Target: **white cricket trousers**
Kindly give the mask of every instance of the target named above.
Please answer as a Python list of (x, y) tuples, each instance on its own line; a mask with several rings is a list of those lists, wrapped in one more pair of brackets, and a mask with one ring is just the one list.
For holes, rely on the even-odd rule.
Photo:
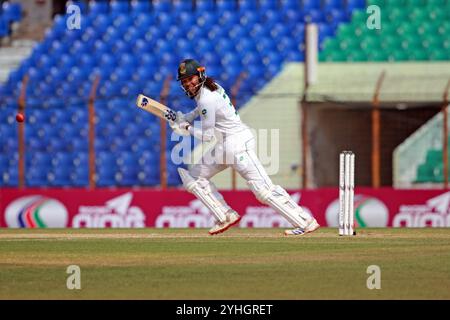
[(191, 167), (189, 171), (193, 178), (202, 180), (204, 179), (208, 180), (218, 173), (231, 166), (247, 181), (256, 181), (260, 182), (268, 187), (272, 187), (272, 182), (258, 158), (256, 154), (256, 145), (254, 136), (250, 130), (246, 129), (238, 133), (228, 136), (216, 144), (211, 154), (219, 161), (212, 163), (211, 157), (202, 157), (201, 161)]

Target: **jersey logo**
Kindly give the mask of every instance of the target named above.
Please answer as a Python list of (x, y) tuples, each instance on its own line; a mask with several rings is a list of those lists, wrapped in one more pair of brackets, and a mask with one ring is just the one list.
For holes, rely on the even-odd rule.
[(207, 111), (208, 110), (204, 109), (200, 112), (203, 113), (201, 114), (205, 116), (207, 112)]

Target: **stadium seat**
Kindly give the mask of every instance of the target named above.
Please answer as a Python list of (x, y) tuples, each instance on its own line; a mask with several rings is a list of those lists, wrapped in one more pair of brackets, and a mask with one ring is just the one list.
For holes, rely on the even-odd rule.
[[(31, 130), (26, 129), (28, 149), (38, 153), (57, 152), (87, 153), (87, 103), (94, 79), (100, 77), (95, 106), (98, 119), (108, 122), (109, 126), (98, 121), (96, 128), (95, 150), (98, 154), (106, 152), (159, 152), (159, 119), (137, 111), (120, 112), (134, 104), (135, 94), (142, 92), (159, 99), (166, 76), (175, 74), (179, 61), (185, 57), (195, 57), (206, 66), (207, 74), (216, 77), (227, 89), (232, 87), (241, 72), (248, 73), (252, 80), (244, 84), (237, 105), (241, 105), (259, 90), (279, 72), (285, 61), (304, 61), (305, 22), (318, 22), (320, 57), (321, 61), (372, 61), (449, 60), (450, 47), (448, 14), (449, 2), (444, 0), (404, 0), (400, 1), (368, 0), (200, 0), (196, 1), (168, 0), (137, 0), (127, 1), (86, 1), (88, 9), (83, 16), (83, 28), (74, 32), (67, 30), (65, 15), (56, 15), (44, 38), (0, 86), (0, 99), (3, 112), (3, 103), (17, 108), (17, 99), (24, 75), (29, 74), (26, 103), (30, 113), (27, 120)], [(124, 165), (123, 171), (114, 170), (98, 173), (97, 182), (104, 186), (120, 183), (159, 184), (159, 170), (157, 176), (143, 170), (131, 171)], [(368, 30), (365, 26), (367, 20), (366, 5), (377, 4), (382, 8), (382, 30)], [(170, 86), (169, 103), (183, 110), (189, 109), (193, 102), (185, 98), (177, 82), (173, 81)], [(54, 174), (51, 183), (66, 181), (75, 186), (86, 185), (87, 179), (84, 171), (58, 176), (48, 167), (43, 171)], [(0, 16), (0, 34), (9, 32), (10, 17), (17, 17), (17, 4), (4, 4)], [(5, 135), (2, 128), (2, 152), (16, 151), (15, 136)], [(35, 183), (47, 181), (45, 176), (37, 176), (29, 181)], [(168, 172), (171, 182), (176, 183), (177, 177)], [(58, 123), (66, 123), (65, 127), (59, 128)], [(14, 125), (14, 117), (8, 120)]]
[(159, 14), (161, 13), (165, 13), (171, 11), (172, 7), (172, 4), (170, 0), (153, 0), (152, 2), (153, 6), (153, 10)]

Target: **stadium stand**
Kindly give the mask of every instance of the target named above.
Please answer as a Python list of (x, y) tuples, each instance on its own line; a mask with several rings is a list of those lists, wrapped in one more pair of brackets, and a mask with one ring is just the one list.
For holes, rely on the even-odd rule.
[[(140, 92), (159, 97), (165, 77), (175, 73), (179, 61), (187, 57), (195, 57), (207, 66), (207, 74), (213, 77), (228, 91), (243, 71), (251, 81), (244, 81), (237, 98), (236, 107), (241, 107), (280, 71), (285, 62), (304, 61), (303, 43), (305, 23), (312, 22), (318, 23), (321, 59), (329, 61), (350, 61), (420, 59), (448, 59), (448, 23), (437, 27), (446, 16), (436, 10), (439, 1), (433, 1), (434, 5), (427, 5), (427, 13), (418, 17), (411, 6), (407, 11), (408, 21), (395, 23), (402, 12), (398, 6), (388, 6), (387, 16), (390, 20), (385, 43), (399, 46), (399, 50), (392, 53), (372, 49), (382, 45), (363, 31), (354, 35), (355, 27), (361, 24), (366, 4), (365, 0), (242, 0), (238, 1), (212, 0), (183, 1), (179, 0), (90, 1), (86, 2), (72, 1), (81, 6), (83, 14), (81, 29), (67, 30), (66, 16), (56, 15), (52, 28), (48, 30), (43, 41), (37, 44), (32, 53), (8, 78), (0, 87), (1, 107), (1, 169), (0, 186), (18, 186), (16, 134), (14, 118), (23, 75), (28, 74), (26, 131), (27, 171), (26, 184), (32, 186), (88, 186), (87, 145), (87, 100), (95, 75), (101, 76), (95, 105), (98, 118), (95, 141), (98, 186), (158, 185), (159, 121), (133, 108), (135, 96)], [(177, 82), (171, 81), (169, 97), (169, 104), (184, 113), (194, 106), (182, 93)], [(416, 43), (406, 36), (412, 32), (425, 33), (436, 29), (435, 39)], [(175, 186), (180, 184), (175, 164), (167, 161), (169, 185)], [(168, 141), (167, 151), (176, 143)]]

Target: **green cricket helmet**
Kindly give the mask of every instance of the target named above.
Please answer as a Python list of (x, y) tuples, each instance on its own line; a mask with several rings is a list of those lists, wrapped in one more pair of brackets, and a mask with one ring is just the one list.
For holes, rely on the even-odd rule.
[(184, 59), (180, 64), (178, 68), (178, 70), (177, 81), (181, 81), (183, 79), (194, 75), (198, 75), (202, 81), (205, 77), (205, 67), (201, 66), (196, 60), (192, 59)]
[(199, 64), (196, 60), (192, 59), (185, 59), (179, 64), (178, 70), (177, 81), (180, 81), (184, 79), (195, 75), (199, 75), (199, 83), (196, 87), (195, 92), (191, 93), (181, 83), (181, 87), (187, 96), (192, 99), (198, 94), (201, 88), (206, 81), (205, 68)]

